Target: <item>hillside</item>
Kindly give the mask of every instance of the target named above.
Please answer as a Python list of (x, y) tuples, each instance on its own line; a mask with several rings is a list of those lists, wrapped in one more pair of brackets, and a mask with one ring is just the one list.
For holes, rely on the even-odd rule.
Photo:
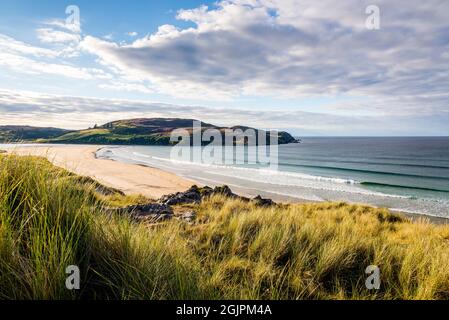
[(0, 126), (0, 142), (32, 141), (38, 139), (49, 139), (57, 137), (65, 134), (71, 131), (67, 130), (55, 128), (52, 128), (25, 126)]
[[(84, 130), (70, 132), (57, 137), (37, 140), (38, 142), (45, 143), (89, 144), (136, 145), (170, 145), (170, 135), (173, 130), (178, 129), (184, 129), (191, 133), (194, 119), (162, 118), (143, 118), (139, 119), (121, 120), (108, 123), (97, 127)], [(278, 143), (281, 144), (294, 143), (298, 141), (286, 132), (279, 132)], [(202, 122), (202, 129), (219, 129), (224, 135), (224, 130), (229, 128), (214, 126), (214, 125)], [(240, 129), (244, 130), (252, 128), (236, 126), (229, 129)]]

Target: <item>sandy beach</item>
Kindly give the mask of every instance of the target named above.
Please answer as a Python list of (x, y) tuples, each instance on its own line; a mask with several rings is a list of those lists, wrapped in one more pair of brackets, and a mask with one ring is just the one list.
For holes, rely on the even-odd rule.
[(121, 163), (115, 161), (95, 158), (95, 152), (102, 146), (94, 146), (62, 145), (60, 146), (42, 146), (1, 148), (11, 153), (22, 155), (26, 155), (41, 156), (46, 158), (54, 164), (58, 166), (80, 175), (92, 177), (104, 185), (118, 189), (122, 191), (126, 194), (140, 194), (150, 198), (157, 199), (164, 195), (175, 192), (184, 191), (195, 183), (174, 174), (163, 171), (159, 169), (132, 164)]

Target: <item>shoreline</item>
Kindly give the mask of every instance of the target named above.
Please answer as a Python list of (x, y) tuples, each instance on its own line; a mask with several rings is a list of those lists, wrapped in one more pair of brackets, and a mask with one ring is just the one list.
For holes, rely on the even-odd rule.
[[(185, 178), (170, 172), (149, 166), (116, 161), (97, 157), (96, 153), (107, 146), (99, 145), (54, 145), (40, 146), (6, 146), (0, 147), (10, 153), (25, 156), (29, 155), (44, 157), (55, 165), (79, 175), (88, 176), (109, 187), (117, 189), (128, 195), (142, 195), (151, 199), (157, 199), (168, 194), (185, 191), (193, 185), (205, 185), (203, 183)], [(229, 185), (235, 193), (243, 196), (252, 197), (259, 195), (285, 204), (298, 203), (313, 203), (313, 201), (297, 198), (280, 197), (273, 192), (262, 192), (257, 190), (253, 193), (233, 185)], [(390, 210), (391, 212), (403, 215), (413, 220), (425, 219), (434, 224), (449, 224), (449, 218), (440, 217), (422, 214)], [(359, 203), (362, 205), (375, 206)]]
[(8, 147), (1, 147), (9, 153), (24, 156), (39, 156), (44, 157), (55, 165), (82, 176), (88, 176), (109, 187), (117, 189), (128, 195), (142, 195), (151, 199), (157, 199), (167, 194), (184, 191), (194, 184), (195, 182), (178, 176), (174, 174), (159, 169), (134, 165), (106, 159), (96, 158), (95, 153), (102, 147), (94, 145), (63, 145), (59, 146), (30, 146), (22, 147), (18, 146)]

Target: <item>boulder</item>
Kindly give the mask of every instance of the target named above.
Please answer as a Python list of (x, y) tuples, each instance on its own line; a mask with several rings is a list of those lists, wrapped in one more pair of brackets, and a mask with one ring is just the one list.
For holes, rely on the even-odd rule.
[(131, 215), (134, 220), (141, 222), (156, 223), (165, 221), (173, 219), (173, 212), (172, 208), (168, 206), (163, 204), (152, 203), (150, 204), (132, 206), (128, 207), (128, 211)]
[(116, 214), (127, 215), (138, 221), (159, 222), (168, 220), (173, 218), (173, 212), (172, 208), (166, 205), (162, 204), (154, 203), (149, 204), (139, 205), (134, 205), (126, 207), (120, 208), (105, 208), (106, 211), (111, 214)]
[(228, 197), (232, 197), (233, 198), (238, 197), (237, 195), (232, 192), (232, 191), (228, 186), (224, 185), (224, 186), (215, 187), (212, 191), (211, 193), (214, 195), (223, 195)]
[(138, 205), (130, 206), (126, 208), (127, 211), (133, 215), (143, 216), (154, 215), (173, 215), (173, 210), (167, 205), (155, 203), (149, 203), (151, 204)]
[(202, 196), (200, 190), (197, 186), (192, 186), (190, 189), (184, 192), (179, 192), (174, 194), (170, 194), (162, 197), (158, 202), (168, 206), (193, 203), (198, 203), (202, 200)]
[(252, 199), (252, 201), (257, 205), (263, 207), (267, 207), (272, 206), (277, 204), (273, 201), (274, 200), (268, 199), (263, 198), (259, 195)]

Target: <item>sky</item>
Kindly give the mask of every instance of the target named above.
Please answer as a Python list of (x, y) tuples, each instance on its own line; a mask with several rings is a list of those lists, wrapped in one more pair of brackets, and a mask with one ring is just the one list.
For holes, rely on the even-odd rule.
[(174, 117), (193, 118), (220, 125), (247, 125), (267, 129), (283, 129), (300, 136), (449, 136), (449, 0), (410, 1), (364, 0), (234, 0), (220, 1), (190, 0), (186, 1), (98, 0), (94, 1), (4, 0), (0, 4), (0, 125), (10, 124), (59, 127), (71, 129), (80, 129), (118, 119), (145, 117)]

